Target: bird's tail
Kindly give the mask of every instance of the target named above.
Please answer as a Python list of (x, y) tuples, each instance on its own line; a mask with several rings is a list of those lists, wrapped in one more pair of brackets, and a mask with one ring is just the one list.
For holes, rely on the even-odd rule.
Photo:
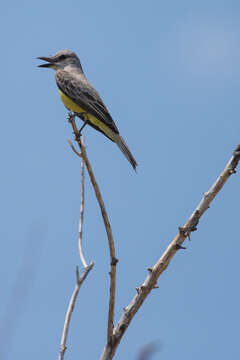
[(129, 149), (122, 137), (118, 134), (115, 134), (114, 139), (116, 143), (120, 149), (127, 159), (131, 164), (134, 169), (135, 170), (136, 170), (136, 166), (138, 165), (132, 154)]

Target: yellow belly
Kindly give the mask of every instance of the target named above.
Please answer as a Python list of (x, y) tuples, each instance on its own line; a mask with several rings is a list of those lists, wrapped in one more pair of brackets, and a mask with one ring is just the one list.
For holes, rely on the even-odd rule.
[[(99, 128), (109, 137), (114, 141), (115, 141), (115, 135), (113, 131), (100, 120), (98, 119), (93, 115), (88, 113), (87, 116), (89, 121), (94, 125)], [(62, 101), (67, 108), (73, 112), (78, 114), (79, 113), (85, 113), (85, 110), (75, 103), (67, 96), (60, 90), (59, 91), (59, 95)]]

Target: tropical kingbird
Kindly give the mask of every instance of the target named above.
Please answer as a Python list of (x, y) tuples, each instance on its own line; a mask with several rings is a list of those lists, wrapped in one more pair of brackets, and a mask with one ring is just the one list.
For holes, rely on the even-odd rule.
[(80, 132), (87, 123), (97, 130), (101, 132), (111, 140), (116, 143), (125, 156), (134, 168), (136, 170), (137, 163), (120, 134), (118, 129), (111, 116), (98, 93), (92, 85), (88, 81), (85, 76), (79, 59), (75, 53), (69, 50), (61, 50), (54, 55), (49, 57), (39, 57), (37, 58), (48, 62), (38, 66), (41, 67), (55, 69), (55, 77), (59, 92), (60, 97), (67, 109), (71, 111), (81, 119), (85, 122), (84, 123), (80, 130)]

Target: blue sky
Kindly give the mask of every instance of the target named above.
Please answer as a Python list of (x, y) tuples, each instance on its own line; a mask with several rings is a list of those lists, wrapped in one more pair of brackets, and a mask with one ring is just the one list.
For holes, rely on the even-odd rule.
[[(80, 263), (77, 248), (77, 235), (80, 195), (80, 163), (69, 147), (66, 139), (72, 136), (66, 117), (67, 112), (58, 97), (53, 72), (46, 69), (38, 69), (36, 57), (50, 55), (63, 48), (74, 50), (79, 55), (86, 75), (99, 92), (139, 164), (138, 173), (134, 172), (117, 147), (90, 127), (84, 130), (88, 154), (98, 180), (110, 218), (116, 243), (116, 252), (118, 259), (116, 321), (146, 276), (146, 268), (154, 264), (199, 202), (202, 195), (215, 180), (240, 140), (240, 45), (240, 3), (236, 1), (124, 1), (51, 1), (11, 1), (0, 4), (1, 52), (1, 135), (1, 250), (0, 277), (2, 292), (0, 308), (1, 359), (14, 359), (18, 356), (27, 359), (57, 358), (65, 313), (75, 282), (75, 266)], [(154, 354), (153, 359), (222, 359), (239, 357), (239, 257), (239, 172), (229, 181), (200, 222), (198, 231), (193, 234), (191, 242), (186, 242), (187, 250), (178, 253), (167, 270), (159, 280), (159, 289), (153, 291), (133, 321), (116, 354), (116, 359), (135, 359), (141, 345), (156, 340), (161, 343), (161, 352)], [(70, 329), (66, 360), (75, 358), (98, 359), (105, 344), (109, 279), (109, 260), (106, 235), (96, 200), (87, 177), (86, 186), (86, 211), (84, 227), (85, 256), (89, 260), (97, 262), (80, 292)]]

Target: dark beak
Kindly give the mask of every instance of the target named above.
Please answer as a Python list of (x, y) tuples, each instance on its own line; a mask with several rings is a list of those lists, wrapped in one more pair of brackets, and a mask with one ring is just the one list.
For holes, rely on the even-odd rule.
[(44, 64), (39, 65), (37, 66), (43, 68), (47, 68), (51, 67), (54, 62), (55, 62), (52, 57), (38, 57), (36, 58), (47, 62), (49, 62)]

